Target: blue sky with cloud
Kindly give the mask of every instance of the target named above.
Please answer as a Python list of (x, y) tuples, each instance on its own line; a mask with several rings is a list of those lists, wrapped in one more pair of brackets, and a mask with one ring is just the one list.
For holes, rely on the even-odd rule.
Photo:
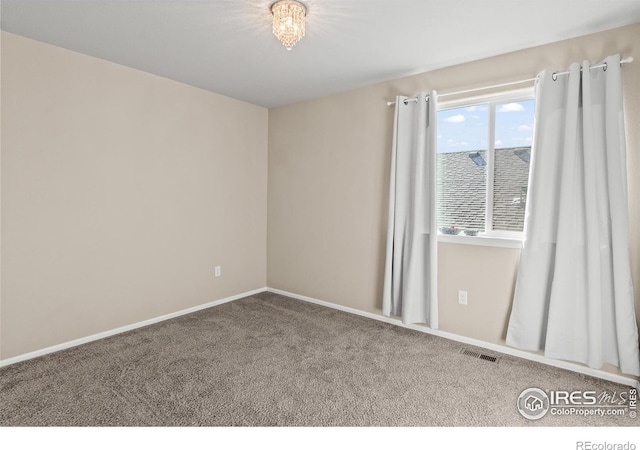
[[(486, 150), (487, 146), (489, 114), (488, 104), (480, 104), (472, 106), (438, 111), (438, 153), (462, 151)], [(530, 146), (532, 142), (534, 114), (534, 100), (529, 100), (515, 102), (510, 102), (496, 105), (495, 132), (495, 148), (502, 148)]]

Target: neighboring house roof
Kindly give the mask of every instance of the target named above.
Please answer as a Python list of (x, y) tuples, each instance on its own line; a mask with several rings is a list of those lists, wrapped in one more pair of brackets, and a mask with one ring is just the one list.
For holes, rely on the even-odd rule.
[[(486, 184), (486, 165), (477, 165), (471, 157), (481, 162), (480, 158), (475, 158), (478, 153), (486, 162), (486, 150), (476, 151), (437, 153), (438, 175), (438, 227), (454, 227), (465, 229), (484, 230), (485, 226)], [(495, 230), (522, 231), (523, 227), (529, 169), (529, 158), (530, 147), (495, 149), (494, 202), (493, 226)]]

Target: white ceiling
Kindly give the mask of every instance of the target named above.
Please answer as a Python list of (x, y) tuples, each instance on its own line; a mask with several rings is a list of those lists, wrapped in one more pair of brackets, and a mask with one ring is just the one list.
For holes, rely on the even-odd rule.
[(374, 83), (634, 23), (640, 22), (640, 0), (308, 0), (307, 36), (288, 52), (271, 33), (269, 0), (1, 0), (1, 29), (14, 33), (135, 68), (259, 105), (273, 107), (348, 90)]

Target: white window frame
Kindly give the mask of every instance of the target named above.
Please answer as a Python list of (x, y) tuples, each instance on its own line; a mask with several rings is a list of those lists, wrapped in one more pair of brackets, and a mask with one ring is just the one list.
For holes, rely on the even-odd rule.
[(439, 242), (462, 243), (466, 244), (516, 248), (521, 248), (524, 237), (524, 232), (518, 232), (502, 230), (493, 230), (493, 198), (495, 171), (495, 129), (496, 105), (511, 102), (515, 102), (535, 99), (534, 87), (496, 93), (439, 102), (437, 112), (453, 109), (488, 104), (488, 109), (487, 166), (485, 216), (485, 231), (478, 233), (478, 236), (448, 235), (439, 233), (438, 238)]

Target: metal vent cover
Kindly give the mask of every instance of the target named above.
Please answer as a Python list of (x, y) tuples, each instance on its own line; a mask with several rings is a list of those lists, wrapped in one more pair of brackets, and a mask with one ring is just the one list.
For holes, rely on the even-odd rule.
[(462, 354), (473, 358), (480, 359), (494, 363), (497, 363), (499, 359), (498, 357), (493, 356), (477, 352), (472, 350), (467, 349), (463, 349), (459, 352)]

